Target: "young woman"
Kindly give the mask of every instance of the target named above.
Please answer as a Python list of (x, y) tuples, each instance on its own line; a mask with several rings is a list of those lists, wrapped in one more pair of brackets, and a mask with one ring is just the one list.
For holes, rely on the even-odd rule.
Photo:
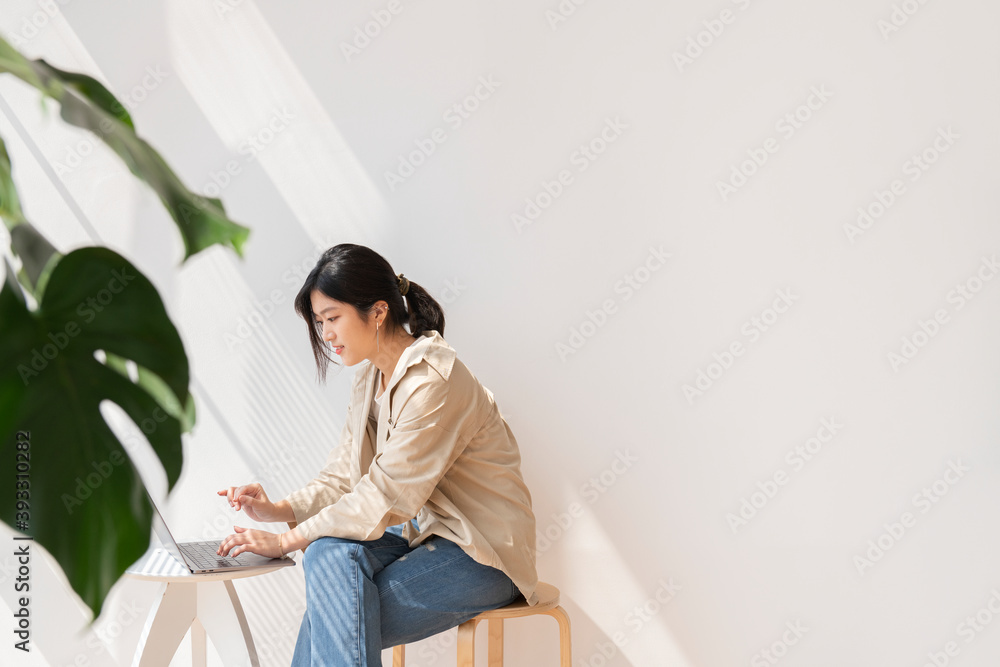
[(530, 494), (522, 478), (518, 445), (491, 394), (458, 358), (444, 338), (444, 315), (438, 303), (420, 286), (395, 273), (383, 256), (361, 245), (340, 244), (324, 252), (294, 300), (297, 313), (306, 319), (320, 381), (324, 381), (331, 350), (348, 367), (367, 361), (355, 374), (341, 439), (315, 480), (277, 502), (271, 502), (258, 482), (221, 490), (232, 506), (258, 521), (288, 521), (293, 528), (281, 534), (239, 527), (220, 545), (219, 554), (237, 555), (245, 551), (276, 557), (307, 546), (302, 558), (306, 585), (306, 609), (296, 644), (292, 665), (381, 666), (381, 649), (425, 638), (455, 626), (486, 610), (502, 607), (523, 595), (529, 604), (536, 604), (535, 525)]

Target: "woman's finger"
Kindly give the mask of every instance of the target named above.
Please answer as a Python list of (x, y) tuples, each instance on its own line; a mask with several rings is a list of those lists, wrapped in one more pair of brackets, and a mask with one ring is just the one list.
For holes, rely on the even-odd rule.
[(225, 544), (220, 546), (219, 553), (224, 556), (231, 555), (230, 551), (238, 547), (240, 543), (237, 539), (226, 540), (228, 541)]
[(245, 494), (246, 485), (237, 488), (234, 494), (234, 498), (236, 511), (242, 509), (241, 496)]
[(239, 548), (239, 551), (229, 555), (234, 555), (248, 549), (242, 546), (250, 543), (253, 539), (253, 533), (250, 529), (238, 525), (234, 525), (234, 529), (236, 533), (230, 535), (223, 539), (216, 554), (226, 555), (229, 550)]

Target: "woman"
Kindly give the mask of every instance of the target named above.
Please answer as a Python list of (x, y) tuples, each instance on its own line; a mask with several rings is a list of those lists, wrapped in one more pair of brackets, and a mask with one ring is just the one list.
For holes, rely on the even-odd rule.
[(424, 289), (394, 272), (383, 256), (361, 245), (340, 244), (324, 252), (294, 300), (297, 313), (306, 319), (320, 381), (324, 381), (331, 348), (346, 366), (369, 362), (355, 373), (340, 445), (334, 448), (318, 476), (304, 487), (273, 504), (258, 483), (219, 490), (237, 511), (242, 509), (255, 521), (291, 521), (292, 529), (280, 534), (239, 527), (221, 543), (219, 553), (234, 556), (246, 551), (277, 557), (307, 546), (302, 559), (306, 583), (306, 609), (295, 648), (292, 665), (381, 666), (381, 649), (412, 642), (454, 627), (486, 610), (503, 607), (523, 595), (529, 604), (536, 604), (535, 524), (530, 495), (521, 475), (518, 445), (489, 390), (478, 381), (443, 338), (444, 316), (439, 305)]

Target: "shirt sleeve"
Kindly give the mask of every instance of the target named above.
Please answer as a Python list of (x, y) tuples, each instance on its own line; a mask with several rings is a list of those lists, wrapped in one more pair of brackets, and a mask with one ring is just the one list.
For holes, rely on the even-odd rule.
[(304, 487), (286, 496), (294, 515), (296, 523), (300, 524), (316, 514), (323, 508), (335, 502), (350, 490), (350, 462), (354, 439), (351, 428), (352, 417), (349, 405), (347, 415), (341, 434), (340, 444), (331, 451), (323, 468), (316, 477)]
[(468, 440), (461, 435), (466, 432), (462, 423), (470, 413), (470, 406), (449, 402), (448, 382), (429, 382), (418, 387), (401, 408), (397, 422), (388, 434), (383, 450), (375, 456), (370, 467), (350, 492), (341, 495), (336, 501), (296, 527), (301, 535), (310, 541), (326, 535), (359, 540), (370, 540), (379, 538), (387, 527), (412, 519), (426, 502), (441, 479), (459, 456)]

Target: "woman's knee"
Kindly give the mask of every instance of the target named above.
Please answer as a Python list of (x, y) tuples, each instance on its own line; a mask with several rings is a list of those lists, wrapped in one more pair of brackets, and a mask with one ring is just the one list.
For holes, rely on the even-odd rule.
[(357, 541), (328, 536), (324, 536), (316, 539), (307, 546), (303, 555), (302, 564), (307, 572), (319, 565), (321, 571), (329, 571), (330, 567), (338, 562), (344, 562), (356, 559), (360, 548)]

